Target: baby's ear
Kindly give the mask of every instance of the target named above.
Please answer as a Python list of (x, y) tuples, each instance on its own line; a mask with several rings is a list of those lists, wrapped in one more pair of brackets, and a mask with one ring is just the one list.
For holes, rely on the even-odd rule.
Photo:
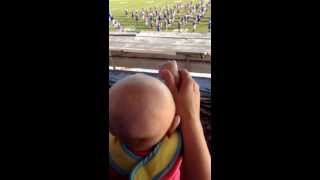
[(172, 123), (168, 131), (167, 135), (169, 136), (175, 132), (175, 131), (178, 127), (180, 123), (181, 118), (180, 117), (180, 116), (176, 114)]

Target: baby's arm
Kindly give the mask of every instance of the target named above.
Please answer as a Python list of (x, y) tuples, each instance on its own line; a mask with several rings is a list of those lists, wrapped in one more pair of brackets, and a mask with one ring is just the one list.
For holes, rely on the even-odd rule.
[(174, 83), (174, 78), (172, 73), (167, 70), (163, 70), (161, 76), (166, 82), (166, 83), (173, 94), (176, 103), (177, 111), (181, 118), (181, 125), (183, 136), (184, 147), (183, 162), (182, 179), (196, 179), (207, 180), (211, 179), (211, 158), (205, 139), (204, 134), (200, 120), (200, 93), (198, 84), (193, 80), (189, 73), (185, 70), (180, 71), (180, 85), (179, 89)]
[(181, 118), (181, 125), (183, 136), (184, 145), (183, 164), (183, 170), (182, 174), (183, 179), (196, 179), (207, 180), (211, 179), (211, 157), (206, 143), (204, 134), (200, 120), (200, 93), (198, 84), (195, 82), (186, 70), (181, 71), (181, 86), (177, 95), (177, 103), (178, 113)]

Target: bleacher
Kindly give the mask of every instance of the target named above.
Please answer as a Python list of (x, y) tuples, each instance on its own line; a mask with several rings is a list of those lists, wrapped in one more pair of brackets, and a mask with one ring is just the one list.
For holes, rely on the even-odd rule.
[(212, 60), (211, 51), (211, 33), (159, 33), (146, 32), (142, 33), (109, 33), (109, 66), (119, 66), (131, 68), (141, 68), (158, 69), (158, 66), (169, 60), (176, 60), (179, 66), (194, 72), (205, 73), (211, 73), (211, 64)]

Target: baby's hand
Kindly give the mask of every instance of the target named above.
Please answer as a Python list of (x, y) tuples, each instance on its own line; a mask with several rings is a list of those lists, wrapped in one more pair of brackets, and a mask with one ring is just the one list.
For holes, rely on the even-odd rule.
[(176, 61), (170, 61), (166, 63), (161, 66), (160, 66), (159, 70), (160, 76), (163, 80), (164, 78), (161, 76), (163, 75), (163, 71), (166, 70), (170, 71), (174, 77), (174, 81), (173, 84), (175, 84), (178, 88), (179, 82), (179, 76), (178, 67)]
[(200, 119), (200, 93), (199, 86), (192, 78), (188, 71), (184, 69), (180, 71), (180, 84), (178, 87), (175, 83), (174, 77), (170, 70), (165, 69), (161, 71), (161, 78), (163, 79), (170, 90), (171, 91), (175, 101), (178, 115), (180, 115), (182, 121), (187, 121), (193, 119), (191, 120), (199, 121)]
[[(161, 66), (159, 69), (159, 73), (161, 78), (165, 81), (165, 83), (170, 90), (172, 94), (174, 99), (175, 99), (176, 90), (179, 86), (179, 74), (177, 65), (176, 61), (169, 61)], [(176, 113), (172, 126), (174, 128), (170, 128), (170, 131), (168, 132), (168, 136), (173, 133), (180, 123), (180, 116), (177, 114)]]
[(191, 120), (200, 121), (200, 91), (199, 86), (195, 80), (193, 80), (193, 79), (187, 70), (184, 69), (180, 71), (181, 78), (181, 82), (180, 86), (176, 95), (176, 104), (178, 113), (183, 121), (187, 121)]

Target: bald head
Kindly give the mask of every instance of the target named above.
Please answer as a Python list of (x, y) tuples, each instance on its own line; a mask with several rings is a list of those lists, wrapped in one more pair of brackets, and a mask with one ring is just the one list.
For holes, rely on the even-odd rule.
[(118, 82), (111, 87), (109, 91), (109, 119), (110, 131), (121, 140), (125, 143), (130, 145), (137, 149), (149, 148), (151, 146), (155, 144), (165, 135), (173, 120), (175, 113), (175, 106), (173, 98), (167, 86), (157, 79), (143, 74), (137, 74), (128, 77)]

